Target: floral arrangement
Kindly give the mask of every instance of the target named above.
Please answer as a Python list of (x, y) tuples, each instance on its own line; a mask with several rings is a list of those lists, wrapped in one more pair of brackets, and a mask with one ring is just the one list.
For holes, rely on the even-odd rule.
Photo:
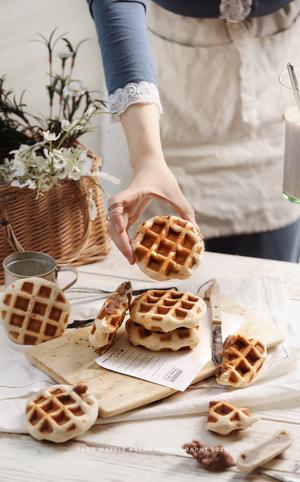
[[(49, 82), (46, 86), (49, 102), (49, 117), (36, 116), (27, 112), (23, 92), (18, 101), (12, 90), (5, 89), (5, 77), (0, 77), (0, 182), (14, 186), (35, 189), (38, 196), (67, 179), (78, 180), (83, 176), (88, 176), (100, 186), (99, 181), (101, 177), (115, 182), (119, 180), (99, 171), (95, 172), (87, 150), (77, 141), (81, 136), (91, 130), (90, 121), (94, 115), (107, 112), (105, 101), (94, 97), (95, 91), (89, 91), (79, 80), (72, 78), (79, 48), (86, 40), (81, 41), (74, 47), (64, 34), (58, 36), (54, 29), (48, 39), (40, 34), (36, 41), (41, 42), (46, 46), (49, 64)], [(54, 51), (59, 44), (64, 44), (65, 50), (57, 54), (60, 64), (60, 73), (54, 72)]]

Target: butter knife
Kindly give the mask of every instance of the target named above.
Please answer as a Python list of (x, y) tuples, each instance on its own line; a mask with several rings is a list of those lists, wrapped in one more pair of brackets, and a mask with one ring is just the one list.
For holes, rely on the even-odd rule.
[(211, 312), (211, 322), (212, 344), (212, 359), (215, 365), (219, 366), (222, 362), (222, 357), (221, 355), (223, 343), (222, 336), (222, 319), (220, 297), (220, 289), (219, 285), (216, 280), (212, 280), (212, 284), (207, 290), (205, 294), (205, 299), (209, 300)]

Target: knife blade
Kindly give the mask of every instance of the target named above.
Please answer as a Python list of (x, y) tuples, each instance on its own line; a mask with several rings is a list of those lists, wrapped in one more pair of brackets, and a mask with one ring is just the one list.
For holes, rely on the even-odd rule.
[(212, 343), (211, 347), (212, 351), (212, 359), (215, 365), (219, 366), (222, 362), (222, 355), (221, 355), (223, 343), (222, 336), (222, 319), (220, 297), (220, 288), (218, 283), (214, 279), (212, 284), (205, 293), (205, 297), (209, 300), (211, 312), (211, 323)]

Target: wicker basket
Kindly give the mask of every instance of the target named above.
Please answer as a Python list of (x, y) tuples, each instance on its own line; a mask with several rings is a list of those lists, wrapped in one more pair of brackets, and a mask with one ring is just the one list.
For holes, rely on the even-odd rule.
[[(19, 188), (6, 185), (0, 185), (0, 285), (4, 280), (4, 275), (2, 265), (4, 258), (15, 251), (36, 251), (48, 253), (54, 257), (59, 264), (69, 264), (78, 265), (90, 263), (101, 259), (108, 254), (110, 243), (106, 228), (105, 214), (104, 207), (99, 189), (91, 179), (85, 177), (78, 181), (68, 180), (53, 188), (38, 199), (36, 199), (36, 192), (27, 188)], [(97, 207), (97, 216), (95, 220), (90, 219), (87, 197), (90, 191)], [(95, 167), (101, 163), (101, 158), (88, 152), (93, 159)]]

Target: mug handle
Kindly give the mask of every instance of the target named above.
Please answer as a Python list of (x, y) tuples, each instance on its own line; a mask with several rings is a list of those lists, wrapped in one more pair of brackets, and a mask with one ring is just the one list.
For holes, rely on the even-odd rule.
[(78, 270), (75, 268), (67, 265), (65, 266), (57, 266), (57, 273), (65, 271), (69, 271), (73, 273), (74, 275), (74, 279), (71, 281), (65, 286), (61, 289), (64, 291), (70, 288), (77, 282), (78, 278)]

